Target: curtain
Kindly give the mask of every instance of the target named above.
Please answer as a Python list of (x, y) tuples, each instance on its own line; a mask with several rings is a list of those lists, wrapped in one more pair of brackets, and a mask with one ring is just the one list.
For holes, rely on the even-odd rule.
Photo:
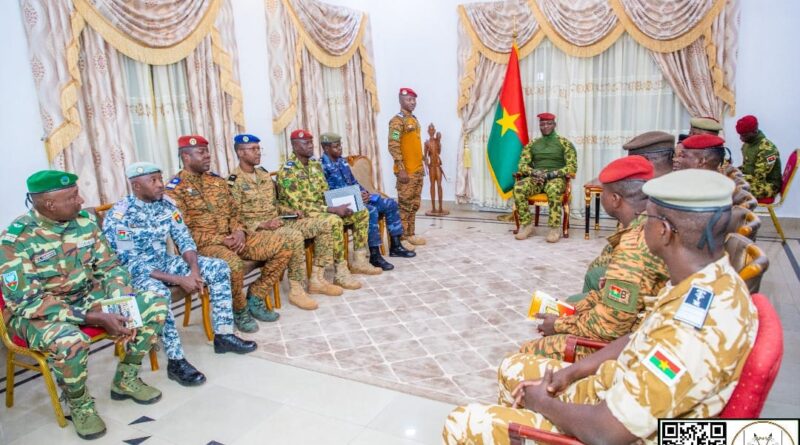
[[(583, 210), (580, 186), (597, 175), (607, 163), (623, 155), (622, 144), (637, 134), (645, 131), (659, 130), (677, 134), (690, 117), (647, 50), (634, 41), (630, 36), (622, 36), (606, 51), (594, 57), (582, 58), (567, 56), (546, 38), (529, 57), (519, 61), (530, 136), (539, 137), (536, 115), (547, 110), (557, 115), (557, 132), (574, 143), (578, 154), (578, 175), (573, 182), (573, 211), (579, 212)], [(467, 133), (467, 146), (471, 154), (471, 173), (468, 186), (472, 192), (471, 196), (459, 196), (460, 201), (484, 207), (503, 209), (510, 207), (510, 203), (500, 199), (488, 171), (485, 150), (493, 122), (494, 113), (487, 113), (473, 131)], [(494, 109), (498, 103), (496, 99), (488, 108)]]

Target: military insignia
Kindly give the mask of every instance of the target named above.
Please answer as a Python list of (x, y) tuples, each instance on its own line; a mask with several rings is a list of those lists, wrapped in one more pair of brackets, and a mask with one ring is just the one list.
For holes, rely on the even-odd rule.
[(407, 90), (403, 89), (402, 89), (400, 93), (400, 94), (405, 96), (406, 94), (407, 96)]
[(143, 167), (138, 167), (136, 170), (136, 172), (140, 174), (145, 172)]
[(622, 288), (618, 286), (613, 285), (609, 287), (608, 294), (609, 298), (613, 300), (622, 304), (628, 304), (630, 299), (630, 294), (627, 290)]
[(400, 137), (400, 131), (398, 130), (393, 130), (391, 134), (391, 139), (395, 141), (399, 141)]
[(9, 232), (4, 235), (3, 234), (2, 241), (4, 243), (14, 243), (19, 235), (17, 235)]
[(766, 160), (768, 164), (773, 164), (775, 163), (777, 159), (777, 155), (771, 155), (766, 158)]
[(242, 140), (246, 143), (249, 142), (249, 137), (247, 136), (243, 136)]
[(297, 137), (301, 139), (305, 137), (305, 133), (301, 131), (297, 135)]
[(171, 190), (175, 189), (177, 185), (181, 182), (181, 179), (178, 177), (174, 177), (173, 179), (169, 181), (165, 188)]
[(632, 314), (638, 312), (639, 294), (639, 288), (638, 284), (623, 280), (617, 279), (604, 279), (602, 290), (602, 303), (617, 310)]
[(12, 291), (16, 291), (18, 286), (19, 282), (18, 276), (16, 271), (11, 271), (3, 274), (3, 281), (6, 287), (7, 287)]
[(673, 355), (660, 345), (657, 345), (647, 356), (644, 361), (645, 367), (649, 370), (660, 380), (669, 386), (672, 386), (679, 381), (680, 377), (686, 372), (686, 367)]
[(231, 182), (235, 182), (237, 178), (237, 175), (233, 174), (232, 174), (228, 177), (228, 181)]
[(684, 297), (684, 299), (674, 316), (675, 319), (688, 324), (698, 329), (702, 328), (705, 322), (714, 294), (711, 290), (696, 286), (692, 286), (689, 291)]
[(66, 185), (68, 184), (70, 180), (68, 176), (65, 175), (60, 178), (60, 182), (62, 185)]
[(78, 250), (79, 249), (91, 246), (95, 243), (95, 239), (94, 238), (90, 238), (79, 242), (77, 245)]
[(131, 233), (129, 230), (122, 228), (118, 229), (116, 230), (117, 238), (120, 241), (131, 241)]
[(190, 138), (189, 140), (189, 144), (191, 145), (195, 145), (197, 144), (197, 140), (194, 138)]
[(176, 210), (172, 214), (172, 219), (179, 224), (183, 224), (183, 220), (181, 215), (180, 212)]
[(46, 251), (38, 255), (34, 256), (33, 261), (36, 264), (44, 262), (56, 256), (56, 252), (54, 249), (50, 249), (52, 250)]
[(124, 215), (125, 214), (119, 211), (116, 211), (112, 213), (112, 218), (118, 220), (119, 220), (123, 219)]

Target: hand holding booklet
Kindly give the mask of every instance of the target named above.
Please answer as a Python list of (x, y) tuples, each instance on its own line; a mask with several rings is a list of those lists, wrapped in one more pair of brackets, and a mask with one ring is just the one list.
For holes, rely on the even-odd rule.
[(553, 314), (559, 316), (564, 316), (573, 315), (575, 312), (575, 308), (571, 305), (557, 299), (542, 291), (536, 290), (532, 297), (528, 313), (528, 317), (532, 319), (536, 319), (536, 314)]
[(105, 313), (122, 315), (128, 319), (125, 325), (126, 328), (131, 329), (143, 327), (143, 322), (134, 294), (129, 294), (124, 296), (116, 298), (103, 300), (100, 301), (102, 311)]

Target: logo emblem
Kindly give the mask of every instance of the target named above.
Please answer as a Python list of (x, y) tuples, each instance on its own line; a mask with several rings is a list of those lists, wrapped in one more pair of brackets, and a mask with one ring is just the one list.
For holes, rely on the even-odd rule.
[(136, 170), (136, 172), (140, 174), (144, 172), (144, 168), (142, 167), (138, 167)]
[(194, 138), (190, 138), (189, 141), (190, 145), (195, 145), (197, 144), (197, 140)]
[(5, 285), (12, 291), (16, 291), (18, 286), (19, 281), (18, 280), (18, 276), (16, 271), (6, 272), (8, 273), (3, 274), (3, 280)]
[(245, 143), (249, 142), (249, 137), (247, 136), (243, 136), (243, 142), (245, 142)]
[(60, 183), (63, 185), (67, 185), (69, 182), (70, 181), (68, 176), (65, 175), (60, 178)]
[(173, 212), (172, 217), (178, 224), (182, 224), (183, 222), (183, 220), (180, 213), (177, 210)]
[(401, 91), (401, 95), (407, 95), (407, 90), (403, 89)]

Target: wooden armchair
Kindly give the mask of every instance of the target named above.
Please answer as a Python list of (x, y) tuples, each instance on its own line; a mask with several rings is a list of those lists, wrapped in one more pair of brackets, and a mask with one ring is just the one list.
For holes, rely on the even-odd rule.
[(755, 293), (759, 290), (762, 277), (769, 267), (769, 260), (765, 253), (751, 240), (737, 233), (731, 233), (727, 235), (725, 243), (725, 249), (729, 256), (730, 261), (734, 268), (747, 285), (751, 293)]
[[(346, 158), (351, 167), (351, 171), (358, 182), (371, 194), (378, 194), (385, 198), (388, 197), (374, 184), (372, 162), (368, 157), (361, 155), (351, 155)], [(378, 220), (379, 226), (379, 231), (381, 239), (381, 255), (387, 255), (386, 241), (389, 237), (384, 235), (386, 228), (386, 219), (384, 215), (380, 215)], [(346, 241), (346, 252), (347, 250), (347, 239)]]
[[(570, 224), (569, 218), (570, 212), (571, 190), (571, 181), (572, 177), (567, 176), (566, 178), (566, 185), (564, 193), (562, 196), (562, 236), (568, 239)], [(528, 197), (528, 205), (534, 205), (534, 226), (538, 226), (539, 220), (540, 207), (548, 207), (548, 201), (545, 193), (540, 193)], [(513, 232), (514, 234), (518, 233), (520, 227), (519, 214), (520, 209), (513, 208), (513, 216), (516, 228)], [(523, 211), (530, 211), (527, 208)]]
[(744, 221), (737, 229), (737, 233), (738, 233), (746, 237), (755, 242), (756, 240), (757, 233), (761, 225), (761, 221), (758, 215), (753, 212), (748, 210), (744, 217)]

